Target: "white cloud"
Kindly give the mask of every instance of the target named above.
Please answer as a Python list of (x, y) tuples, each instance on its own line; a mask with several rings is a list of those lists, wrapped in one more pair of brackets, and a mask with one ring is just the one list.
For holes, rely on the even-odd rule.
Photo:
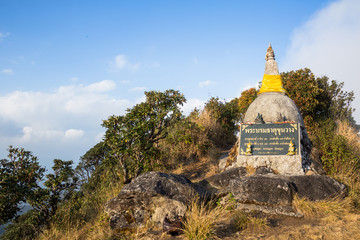
[(14, 73), (15, 72), (11, 69), (3, 69), (2, 72), (7, 75), (13, 75)]
[(148, 89), (146, 88), (148, 87), (135, 87), (130, 89), (129, 88), (129, 92), (142, 92)]
[(70, 80), (75, 82), (79, 80), (79, 78), (77, 77), (73, 77), (71, 78), (70, 79)]
[(199, 82), (198, 86), (201, 88), (206, 87), (212, 85), (214, 85), (212, 84), (214, 83), (209, 80), (205, 80), (207, 81)]
[(26, 142), (31, 140), (32, 128), (28, 126), (27, 126), (22, 129), (24, 130), (22, 130), (24, 135), (23, 135), (21, 140)]
[(65, 131), (64, 137), (68, 139), (76, 139), (80, 138), (84, 135), (84, 131), (80, 129), (69, 129)]
[(121, 54), (117, 55), (111, 65), (116, 69), (122, 70), (123, 69), (136, 70), (140, 67), (140, 63), (133, 63), (129, 62), (129, 61), (125, 55)]
[(193, 108), (202, 109), (206, 101), (204, 100), (199, 99), (195, 98), (190, 98), (192, 99), (188, 99), (186, 103), (181, 107), (181, 109), (185, 115), (191, 114), (189, 113), (195, 109)]
[(10, 131), (0, 131), (0, 158), (7, 156), (4, 152), (8, 145), (19, 146), (24, 147), (28, 150), (32, 151), (40, 158), (44, 158), (45, 154), (48, 160), (55, 157), (62, 158), (73, 158), (74, 155), (80, 155), (97, 143), (99, 132), (104, 131), (100, 124), (111, 115), (117, 115), (124, 114), (126, 109), (134, 104), (125, 99), (113, 98), (106, 93), (115, 88), (115, 82), (108, 80), (98, 82), (88, 85), (72, 85), (62, 86), (56, 89), (52, 92), (37, 92), (15, 91), (4, 95), (0, 95), (0, 123), (3, 126), (9, 126)]
[(98, 142), (102, 141), (105, 135), (105, 131), (101, 131), (103, 132), (99, 132), (99, 133), (95, 135), (95, 141)]
[(192, 61), (194, 65), (197, 65), (199, 62), (198, 58), (196, 57), (194, 57)]
[(114, 81), (110, 80), (104, 80), (99, 82), (91, 84), (85, 88), (87, 90), (91, 92), (107, 92), (115, 89), (116, 87), (116, 83)]
[(1, 33), (0, 31), (0, 42), (8, 36), (11, 34), (9, 33)]
[[(355, 107), (360, 105), (360, 82), (358, 79), (359, 71), (360, 41), (360, 1), (356, 0), (341, 0), (332, 3), (319, 11), (307, 22), (302, 26), (295, 30), (292, 37), (290, 46), (287, 52), (285, 59), (281, 65), (281, 70), (285, 71), (308, 67), (318, 76), (326, 75), (331, 79), (337, 80), (339, 82), (345, 82), (345, 90), (354, 90), (355, 96), (355, 100), (353, 104)], [(353, 114), (358, 123), (360, 122), (360, 108)]]

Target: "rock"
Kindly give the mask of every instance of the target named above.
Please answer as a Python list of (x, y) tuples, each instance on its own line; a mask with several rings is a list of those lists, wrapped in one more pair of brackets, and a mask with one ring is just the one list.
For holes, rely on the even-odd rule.
[(105, 210), (110, 215), (110, 224), (111, 228), (120, 230), (133, 229), (144, 226), (147, 221), (151, 221), (161, 226), (166, 216), (169, 221), (173, 221), (184, 216), (187, 206), (193, 199), (195, 195), (202, 197), (205, 196), (205, 191), (199, 186), (195, 185), (185, 177), (181, 175), (156, 172), (150, 172), (142, 175), (135, 179), (129, 184), (125, 185), (117, 197), (110, 200), (106, 205)]
[(274, 172), (271, 168), (265, 167), (259, 167), (257, 168), (256, 169), (255, 174), (257, 175), (261, 175), (270, 174), (270, 173), (274, 174)]
[(326, 174), (325, 173), (320, 157), (319, 152), (316, 148), (312, 148), (311, 151), (310, 157), (311, 161), (310, 169), (316, 173), (322, 175)]
[(230, 193), (232, 193), (234, 199), (237, 203), (237, 207), (250, 211), (253, 210), (261, 211), (266, 213), (287, 215), (294, 216), (299, 216), (291, 205), (295, 194), (302, 198), (314, 201), (327, 199), (336, 196), (341, 196), (346, 194), (346, 186), (327, 176), (319, 175), (302, 175), (294, 176), (276, 175), (271, 173), (271, 169), (265, 168), (257, 168), (254, 176), (247, 176), (245, 167), (233, 168), (212, 176), (203, 181), (203, 186), (205, 182), (217, 189), (212, 193), (222, 198)]
[(238, 168), (234, 168), (230, 169), (218, 174), (212, 176), (206, 179), (205, 180), (211, 184), (213, 186), (217, 188), (223, 188), (229, 185), (229, 181), (233, 179), (235, 179), (246, 176), (247, 172), (246, 168), (244, 167), (240, 167)]
[(191, 197), (192, 194), (197, 193), (202, 196), (206, 193), (201, 191), (203, 189), (196, 189), (195, 185), (188, 179), (182, 175), (168, 173), (154, 172), (149, 172), (143, 174), (137, 178), (132, 181), (131, 183), (124, 186), (120, 194), (136, 192), (145, 193), (156, 195), (161, 195), (169, 198), (177, 200), (184, 203), (188, 203), (192, 200)]
[(220, 157), (219, 158), (219, 170), (222, 171), (226, 168), (226, 165), (228, 161), (229, 153), (228, 151), (221, 153)]
[(273, 206), (276, 205), (286, 205), (291, 206), (292, 202), (292, 198), (294, 190), (293, 186), (286, 180), (280, 178), (276, 178), (261, 176), (252, 176), (250, 177), (245, 177), (238, 179), (233, 179), (229, 182), (228, 191), (232, 193), (235, 199), (242, 203), (248, 203), (252, 204)]
[(346, 186), (327, 176), (319, 175), (307, 175), (289, 176), (273, 174), (269, 168), (258, 168), (253, 176), (248, 176), (246, 168), (241, 167), (230, 169), (215, 175), (195, 184), (182, 175), (154, 172), (146, 173), (133, 180), (130, 184), (125, 185), (118, 196), (110, 200), (106, 205), (105, 210), (110, 215), (110, 227), (121, 231), (134, 229), (145, 226), (150, 221), (164, 228), (166, 232), (175, 233), (180, 220), (184, 217), (188, 204), (193, 201), (195, 196), (205, 199), (205, 197), (223, 199), (230, 198), (234, 201), (237, 208), (251, 211), (255, 210), (271, 214), (278, 214), (294, 216), (300, 216), (292, 206), (292, 201), (296, 193), (301, 198), (305, 198), (312, 201), (322, 200), (337, 196), (342, 196), (346, 194)]
[(172, 235), (176, 235), (182, 233), (182, 225), (183, 227), (182, 221), (182, 217), (176, 216), (176, 218), (175, 220), (171, 220), (167, 217), (169, 216), (165, 216), (163, 223), (163, 232), (165, 232)]
[(310, 175), (306, 176), (292, 176), (287, 179), (292, 183), (295, 188), (295, 192), (297, 193), (300, 198), (305, 198), (312, 201), (322, 200), (331, 198), (337, 196), (343, 196), (347, 194), (347, 189), (345, 185), (327, 176), (321, 175)]

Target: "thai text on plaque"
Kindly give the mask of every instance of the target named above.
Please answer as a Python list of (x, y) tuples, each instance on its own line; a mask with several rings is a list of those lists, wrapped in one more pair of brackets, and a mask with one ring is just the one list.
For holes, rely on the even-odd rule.
[(296, 155), (300, 154), (300, 123), (281, 123), (277, 124), (240, 124), (240, 155)]

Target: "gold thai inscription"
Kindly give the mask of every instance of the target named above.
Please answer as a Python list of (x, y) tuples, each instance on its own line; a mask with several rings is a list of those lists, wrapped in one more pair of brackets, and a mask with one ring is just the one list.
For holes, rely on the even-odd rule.
[[(284, 124), (253, 124), (255, 125), (245, 124), (241, 125), (240, 130), (241, 130), (240, 137), (241, 138), (240, 145), (240, 155), (249, 155), (249, 150), (247, 151), (245, 150), (250, 148), (247, 144), (251, 142), (252, 151), (251, 152), (252, 155), (294, 155), (299, 154), (297, 150), (300, 144), (299, 139), (299, 127), (298, 123), (290, 124), (289, 122)], [(294, 148), (291, 148), (289, 152), (289, 142), (291, 142), (295, 144)]]

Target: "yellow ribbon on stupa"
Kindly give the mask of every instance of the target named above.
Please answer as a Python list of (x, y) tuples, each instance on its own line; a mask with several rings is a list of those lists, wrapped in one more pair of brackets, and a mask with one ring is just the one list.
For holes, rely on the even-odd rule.
[(266, 61), (265, 66), (265, 70), (262, 82), (262, 85), (260, 90), (258, 94), (264, 93), (267, 92), (279, 92), (288, 94), (287, 93), (287, 92), (283, 87), (281, 76), (279, 73), (276, 61), (275, 60), (275, 56), (274, 52), (270, 43), (269, 44), (265, 58)]
[(282, 81), (280, 75), (272, 75), (264, 74), (261, 88), (258, 94), (268, 92), (280, 92), (287, 93), (287, 92), (283, 87)]

